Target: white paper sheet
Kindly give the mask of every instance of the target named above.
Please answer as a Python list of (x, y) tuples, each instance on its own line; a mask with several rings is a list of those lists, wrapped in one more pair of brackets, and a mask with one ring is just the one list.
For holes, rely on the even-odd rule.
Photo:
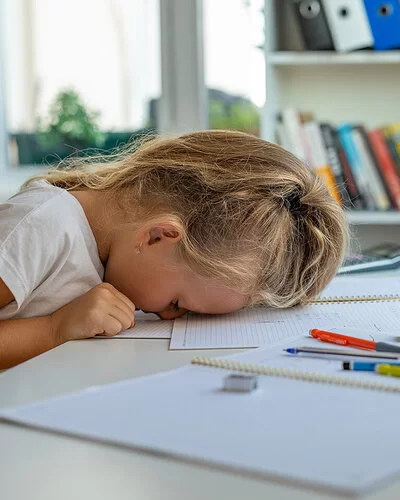
[[(171, 372), (125, 381), (72, 394), (20, 408), (0, 411), (0, 418), (24, 425), (51, 430), (95, 440), (176, 457), (194, 462), (202, 462), (239, 472), (281, 479), (351, 494), (360, 493), (377, 486), (399, 474), (398, 445), (398, 411), (400, 398), (398, 394), (314, 383), (275, 377), (259, 377), (259, 389), (249, 394), (230, 393), (222, 390), (223, 380), (229, 371), (201, 366), (189, 366)], [(235, 360), (251, 363), (274, 363), (270, 352), (256, 350), (235, 356)], [(328, 370), (326, 362), (317, 369)]]
[(256, 347), (267, 345), (274, 345), (301, 335), (307, 335), (308, 331), (313, 328), (326, 329), (357, 328), (379, 333), (385, 332), (395, 335), (399, 332), (400, 301), (391, 302), (327, 303), (281, 310), (264, 308), (245, 309), (232, 314), (221, 316), (191, 315), (175, 320), (169, 349), (206, 349)]
[(141, 311), (135, 311), (135, 325), (134, 327), (114, 336), (97, 336), (93, 339), (124, 339), (131, 338), (154, 339), (170, 339), (171, 337), (173, 325), (173, 321), (167, 320), (162, 320), (154, 314), (144, 313)]

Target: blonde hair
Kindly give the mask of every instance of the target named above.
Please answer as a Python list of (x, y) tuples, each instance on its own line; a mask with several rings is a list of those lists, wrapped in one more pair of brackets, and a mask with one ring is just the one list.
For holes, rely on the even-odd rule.
[(343, 258), (347, 241), (347, 226), (343, 210), (329, 194), (320, 178), (300, 160), (281, 147), (245, 133), (225, 130), (206, 130), (174, 137), (156, 138), (144, 141), (137, 149), (131, 148), (115, 155), (107, 163), (102, 156), (92, 159), (71, 159), (66, 168), (52, 171), (42, 177), (52, 184), (68, 190), (90, 189), (115, 195), (125, 207), (138, 206), (143, 221), (161, 214), (170, 216), (182, 228), (183, 238), (178, 244), (180, 256), (193, 271), (249, 296), (251, 304), (265, 304), (276, 307), (286, 307), (306, 303), (317, 295), (335, 274)]

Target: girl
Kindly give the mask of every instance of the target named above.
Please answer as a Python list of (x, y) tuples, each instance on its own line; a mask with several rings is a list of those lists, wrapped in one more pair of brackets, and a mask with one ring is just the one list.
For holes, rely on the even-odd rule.
[(136, 150), (115, 155), (110, 162), (74, 159), (69, 169), (55, 171), (29, 181), (21, 192), (0, 207), (0, 368), (9, 367), (72, 339), (92, 337), (97, 334), (114, 335), (134, 325), (134, 308), (154, 312), (164, 319), (176, 318), (188, 311), (213, 314), (227, 313), (249, 305), (263, 304), (275, 307), (287, 307), (305, 303), (317, 295), (334, 275), (343, 258), (347, 234), (345, 217), (341, 208), (330, 196), (319, 178), (297, 158), (277, 145), (240, 132), (215, 130), (191, 133), (174, 138), (159, 138), (145, 142)]

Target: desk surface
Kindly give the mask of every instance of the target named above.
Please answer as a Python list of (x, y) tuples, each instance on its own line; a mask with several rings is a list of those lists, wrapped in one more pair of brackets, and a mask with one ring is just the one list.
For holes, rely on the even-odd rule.
[[(212, 499), (278, 499), (315, 500), (341, 498), (327, 495), (319, 491), (297, 488), (284, 483), (255, 479), (203, 466), (190, 464), (141, 452), (131, 451), (0, 423), (0, 473), (1, 499), (13, 500), (20, 499), (61, 500), (74, 498), (95, 499), (179, 499), (191, 500), (203, 498)], [(168, 351), (168, 340), (113, 339), (109, 340), (92, 340), (71, 342), (0, 374), (0, 407), (23, 404), (42, 398), (91, 386), (176, 368), (189, 362), (198, 351)], [(383, 500), (400, 498), (400, 481), (365, 498)], [(220, 350), (206, 352), (211, 356), (228, 353)]]

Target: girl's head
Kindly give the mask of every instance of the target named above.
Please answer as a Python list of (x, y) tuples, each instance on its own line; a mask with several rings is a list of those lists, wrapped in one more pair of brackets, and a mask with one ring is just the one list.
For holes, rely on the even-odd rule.
[(296, 157), (279, 146), (244, 133), (224, 130), (210, 130), (191, 133), (171, 138), (158, 138), (144, 142), (138, 149), (115, 155), (109, 163), (88, 161), (85, 166), (72, 160), (72, 169), (60, 170), (51, 173), (45, 178), (52, 184), (74, 191), (88, 190), (106, 193), (119, 204), (136, 235), (135, 247), (130, 248), (132, 259), (140, 258), (143, 244), (154, 244), (166, 237), (171, 241), (176, 262), (208, 282), (246, 297), (246, 303), (285, 307), (305, 303), (316, 296), (335, 274), (342, 261), (347, 241), (347, 227), (343, 210), (328, 193), (321, 179)]

